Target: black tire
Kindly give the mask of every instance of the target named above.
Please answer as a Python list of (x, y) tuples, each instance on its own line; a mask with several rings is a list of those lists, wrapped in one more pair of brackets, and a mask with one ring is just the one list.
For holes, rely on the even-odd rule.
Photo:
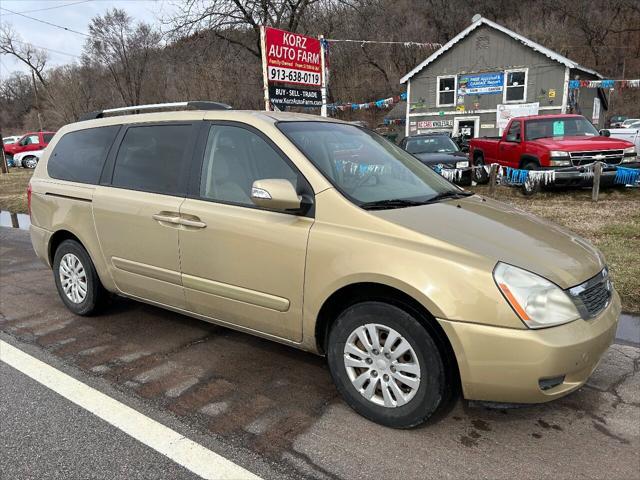
[[(398, 307), (390, 304), (376, 301), (365, 301), (350, 306), (339, 315), (332, 327), (329, 335), (327, 353), (329, 368), (336, 387), (350, 407), (363, 416), (377, 423), (394, 428), (411, 428), (424, 422), (436, 412), (440, 406), (446, 403), (452, 391), (448, 381), (443, 360), (439, 350), (432, 337), (413, 315)], [(345, 356), (344, 349), (349, 337), (357, 328), (367, 324), (377, 324), (392, 328), (408, 341), (415, 353), (415, 359), (420, 367), (420, 382), (415, 394), (405, 405), (393, 407), (379, 405), (364, 397), (356, 388), (349, 377), (344, 360)]]
[[(100, 281), (93, 263), (88, 253), (80, 243), (74, 240), (69, 239), (62, 242), (55, 251), (54, 257), (53, 268), (54, 280), (60, 297), (67, 308), (75, 314), (83, 316), (88, 316), (97, 312), (104, 304), (108, 297), (108, 293), (104, 288)], [(86, 295), (82, 301), (76, 303), (69, 298), (63, 289), (60, 274), (60, 268), (61, 261), (66, 254), (71, 254), (75, 255), (84, 269), (86, 280)]]
[[(524, 196), (531, 196), (539, 192), (541, 188), (539, 184), (535, 185), (531, 185), (530, 183), (526, 182), (522, 186), (522, 192)], [(538, 170), (540, 167), (538, 162), (534, 160), (524, 160), (521, 164), (521, 169), (528, 170)]]
[[(472, 171), (472, 180), (479, 184), (487, 184), (489, 181), (489, 175), (484, 168), (474, 168)], [(473, 166), (484, 166), (485, 164), (484, 160), (484, 156), (480, 153), (474, 157), (473, 162)]]
[(37, 165), (38, 161), (37, 157), (33, 156), (26, 156), (28, 157), (24, 157), (21, 161), (21, 164), (23, 168), (31, 169), (35, 169)]

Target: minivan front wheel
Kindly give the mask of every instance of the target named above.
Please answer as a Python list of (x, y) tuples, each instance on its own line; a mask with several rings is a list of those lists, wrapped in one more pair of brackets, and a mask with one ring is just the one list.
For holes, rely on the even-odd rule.
[(425, 328), (408, 312), (394, 305), (375, 301), (366, 301), (349, 307), (339, 315), (330, 332), (327, 351), (329, 368), (337, 388), (349, 405), (360, 414), (373, 421), (393, 428), (409, 428), (424, 422), (437, 410), (445, 397), (446, 381), (444, 365), (436, 344)]
[(55, 251), (53, 269), (55, 283), (60, 297), (67, 308), (77, 315), (89, 315), (95, 312), (103, 302), (107, 295), (106, 291), (100, 281), (94, 266), (88, 254), (81, 244), (74, 240), (69, 239), (62, 242)]

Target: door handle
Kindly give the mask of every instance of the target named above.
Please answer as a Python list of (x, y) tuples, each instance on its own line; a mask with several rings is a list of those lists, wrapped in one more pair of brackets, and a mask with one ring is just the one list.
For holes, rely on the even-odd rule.
[(181, 218), (179, 222), (182, 225), (187, 227), (198, 228), (204, 228), (207, 226), (204, 222), (197, 220), (191, 220), (183, 218)]
[(159, 222), (168, 223), (179, 225), (181, 224), (181, 220), (179, 217), (167, 215), (159, 214), (153, 214), (152, 217), (155, 220)]

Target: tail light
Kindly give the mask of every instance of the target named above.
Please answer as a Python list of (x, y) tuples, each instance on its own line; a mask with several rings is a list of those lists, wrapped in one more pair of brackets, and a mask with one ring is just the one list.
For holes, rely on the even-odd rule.
[(27, 194), (28, 208), (29, 216), (31, 216), (31, 207), (32, 191), (32, 187), (30, 183), (29, 183), (27, 187)]

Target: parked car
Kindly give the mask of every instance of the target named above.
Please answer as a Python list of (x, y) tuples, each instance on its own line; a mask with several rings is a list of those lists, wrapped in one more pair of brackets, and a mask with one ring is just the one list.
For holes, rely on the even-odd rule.
[(610, 128), (620, 128), (622, 124), (627, 118), (626, 116), (621, 115), (617, 115), (612, 117), (609, 121), (609, 124)]
[[(28, 189), (32, 244), (38, 256), (54, 270), (53, 278), (63, 304), (78, 316), (97, 313), (111, 292), (326, 356), (331, 375), (347, 403), (365, 417), (391, 427), (415, 427), (451, 401), (458, 388), (467, 399), (517, 403), (547, 403), (583, 386), (614, 338), (621, 306), (601, 252), (584, 239), (505, 204), (463, 190), (444, 179), (413, 156), (373, 132), (337, 120), (295, 113), (233, 111), (220, 104), (197, 102), (195, 110), (116, 116), (110, 110), (86, 116), (91, 119), (62, 127), (34, 170)], [(144, 111), (148, 106), (134, 106), (129, 111)]]
[(628, 128), (633, 124), (640, 122), (640, 119), (636, 118), (629, 118), (625, 120), (624, 120), (620, 126), (623, 128)]
[(22, 136), (19, 141), (11, 144), (5, 144), (4, 147), (5, 155), (10, 158), (17, 154), (22, 152), (43, 150), (49, 143), (55, 134), (55, 132), (31, 132)]
[(13, 156), (13, 164), (17, 167), (21, 166), (24, 168), (34, 169), (37, 165), (38, 162), (41, 157), (44, 150), (37, 150), (35, 151), (27, 151), (18, 153)]
[(470, 141), (470, 158), (475, 165), (497, 163), (503, 166), (532, 170), (557, 169), (555, 185), (574, 186), (586, 186), (592, 184), (592, 179), (580, 173), (579, 167), (598, 161), (605, 162), (601, 179), (601, 185), (612, 184), (616, 173), (616, 166), (621, 165), (631, 168), (640, 168), (638, 161), (636, 147), (628, 141), (600, 135), (593, 125), (580, 115), (539, 115), (513, 118), (504, 130), (502, 137), (489, 137), (475, 138)]
[(16, 143), (21, 137), (19, 136), (10, 136), (6, 137), (3, 137), (2, 140), (4, 145), (7, 145)]
[(629, 124), (625, 127), (623, 128), (632, 129), (640, 129), (640, 119)]
[(606, 129), (600, 131), (601, 135), (620, 139), (625, 140), (632, 143), (636, 146), (636, 152), (640, 151), (640, 127), (638, 128), (628, 128)]
[[(467, 154), (461, 151), (458, 146), (450, 137), (447, 133), (433, 133), (412, 136), (403, 138), (400, 145), (403, 149), (415, 156), (423, 163), (431, 168), (441, 167), (450, 169), (455, 168), (464, 168), (469, 167), (469, 163)], [(471, 185), (471, 170), (462, 171), (462, 175), (458, 183), (462, 185)]]

